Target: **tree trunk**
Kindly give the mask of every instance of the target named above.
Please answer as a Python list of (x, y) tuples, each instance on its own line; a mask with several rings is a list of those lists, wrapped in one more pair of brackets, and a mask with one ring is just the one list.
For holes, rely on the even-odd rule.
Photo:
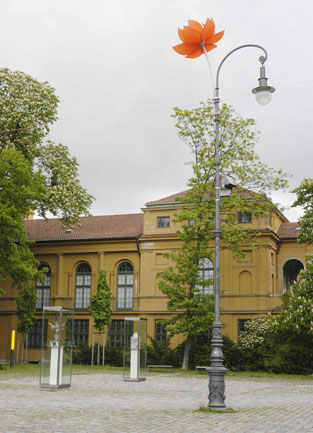
[(103, 334), (103, 346), (102, 361), (102, 366), (104, 366), (105, 354), (105, 331)]
[(25, 340), (25, 336), (26, 335), (22, 334), (22, 342), (21, 357), (21, 363), (23, 363), (24, 359), (24, 350)]
[(99, 366), (100, 354), (100, 331), (98, 334), (98, 341), (97, 356), (97, 366)]
[(187, 370), (188, 369), (189, 357), (190, 350), (191, 344), (191, 338), (189, 335), (186, 340), (184, 352), (182, 368), (183, 370)]
[(91, 360), (91, 364), (93, 367), (94, 363), (94, 332), (92, 335), (92, 347)]
[(28, 363), (28, 331), (26, 334), (26, 343), (25, 358), (25, 362)]

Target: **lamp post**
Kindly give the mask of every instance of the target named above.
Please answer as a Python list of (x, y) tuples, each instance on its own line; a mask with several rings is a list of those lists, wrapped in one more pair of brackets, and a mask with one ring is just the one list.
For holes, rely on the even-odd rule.
[[(264, 55), (259, 58), (261, 64), (260, 71), (259, 86), (251, 90), (256, 96), (257, 101), (262, 105), (269, 103), (271, 99), (271, 94), (276, 90), (272, 87), (268, 86), (266, 77), (264, 64), (267, 59), (267, 53), (265, 49), (259, 45), (249, 44), (237, 47), (228, 53), (223, 59), (218, 67), (216, 75), (214, 100), (215, 144), (215, 227), (214, 233), (215, 243), (215, 310), (214, 321), (212, 327), (212, 334), (211, 345), (212, 349), (210, 366), (207, 370), (209, 377), (209, 408), (222, 410), (226, 409), (225, 400), (225, 375), (227, 370), (224, 366), (222, 348), (223, 344), (222, 337), (222, 325), (220, 321), (220, 240), (221, 236), (220, 221), (220, 165), (219, 142), (219, 127), (220, 123), (219, 112), (219, 75), (221, 68), (225, 61), (231, 54), (240, 49), (248, 47), (254, 47), (263, 50)], [(202, 48), (206, 56), (208, 55), (202, 42)]]

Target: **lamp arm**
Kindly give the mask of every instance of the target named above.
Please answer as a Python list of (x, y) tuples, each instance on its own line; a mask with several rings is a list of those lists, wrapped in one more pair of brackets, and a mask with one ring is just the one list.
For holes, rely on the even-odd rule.
[(246, 44), (241, 46), (240, 46), (232, 50), (223, 58), (218, 67), (216, 75), (215, 89), (216, 91), (219, 87), (219, 76), (220, 70), (225, 61), (231, 54), (240, 49), (248, 47), (252, 47), (261, 49), (264, 53), (264, 56), (260, 56), (259, 60), (263, 66), (268, 57), (267, 51), (261, 46), (260, 45), (252, 44)]

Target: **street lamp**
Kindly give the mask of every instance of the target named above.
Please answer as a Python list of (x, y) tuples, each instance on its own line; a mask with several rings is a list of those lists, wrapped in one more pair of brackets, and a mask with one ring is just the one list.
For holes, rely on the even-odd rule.
[[(225, 375), (227, 370), (224, 366), (222, 348), (223, 344), (222, 335), (222, 325), (220, 321), (220, 240), (221, 236), (220, 221), (220, 165), (219, 142), (219, 127), (220, 123), (219, 112), (219, 76), (220, 70), (225, 61), (231, 54), (240, 49), (248, 47), (254, 47), (263, 50), (264, 55), (259, 58), (261, 65), (260, 71), (259, 86), (251, 90), (255, 94), (257, 100), (261, 105), (265, 105), (270, 102), (272, 93), (276, 90), (272, 87), (268, 86), (266, 77), (264, 64), (267, 59), (267, 52), (262, 46), (249, 44), (240, 46), (229, 52), (222, 60), (217, 70), (215, 85), (215, 92), (213, 100), (215, 109), (214, 113), (215, 131), (215, 165), (216, 169), (215, 174), (215, 228), (214, 232), (215, 244), (215, 310), (214, 321), (212, 327), (212, 334), (211, 345), (212, 349), (211, 356), (211, 363), (207, 371), (209, 375), (209, 408), (222, 410), (226, 409), (225, 400)], [(208, 56), (203, 43), (201, 44), (205, 55)]]

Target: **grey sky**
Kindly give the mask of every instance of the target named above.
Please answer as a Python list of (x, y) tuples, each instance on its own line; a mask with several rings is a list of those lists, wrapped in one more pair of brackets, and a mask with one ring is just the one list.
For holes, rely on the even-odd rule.
[[(220, 78), (220, 96), (244, 116), (255, 118), (261, 135), (257, 150), (263, 160), (276, 169), (281, 168), (293, 175), (290, 189), (298, 185), (304, 177), (312, 177), (313, 69), (312, 49), (313, 33), (312, 21), (313, 11), (313, 0), (265, 0), (261, 2), (251, 0), (102, 0), (2, 0), (0, 17), (1, 67), (24, 71), (42, 81), (46, 80), (54, 87), (60, 99), (59, 120), (52, 128), (50, 139), (67, 145), (80, 162), (82, 183), (96, 199), (91, 211), (96, 215), (138, 212), (145, 203), (183, 190), (190, 175), (190, 168), (184, 164), (191, 159), (189, 148), (178, 139), (173, 120), (170, 116), (172, 107), (192, 108), (213, 95), (209, 72), (204, 56), (194, 60), (188, 60), (172, 51), (172, 46), (179, 43), (177, 28), (187, 25), (188, 18), (203, 22), (209, 17), (214, 17), (217, 31), (225, 30), (225, 34), (215, 50), (210, 53), (211, 64), (216, 69), (221, 59), (231, 50), (239, 45), (251, 43), (262, 45), (267, 49), (269, 56), (266, 66), (269, 84), (277, 88), (270, 105), (263, 107), (257, 104), (250, 90), (257, 85), (260, 51), (249, 48), (232, 55), (224, 65)], [(273, 199), (288, 207), (294, 198), (289, 194), (273, 194)], [(296, 220), (301, 211), (292, 210), (284, 212), (290, 220)]]

